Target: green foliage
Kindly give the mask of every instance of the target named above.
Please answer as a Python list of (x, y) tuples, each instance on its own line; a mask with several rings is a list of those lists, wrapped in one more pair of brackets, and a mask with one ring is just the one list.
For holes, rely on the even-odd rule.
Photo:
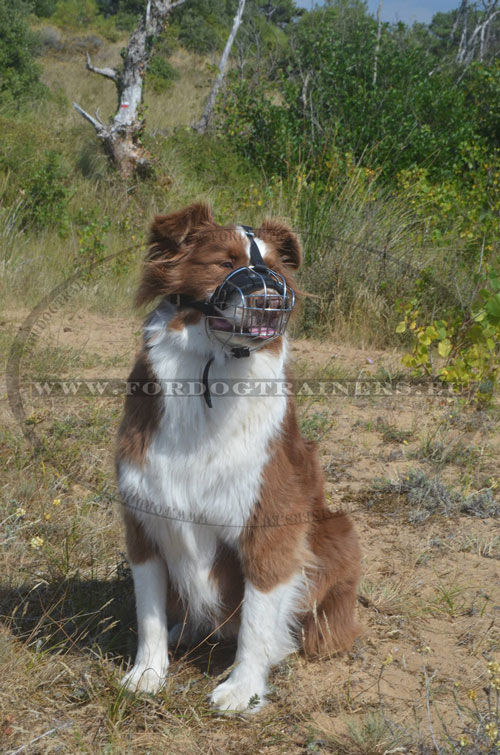
[(476, 263), (480, 254), (495, 255), (499, 251), (498, 222), (500, 211), (500, 151), (489, 152), (484, 144), (462, 145), (458, 151), (450, 168), (449, 176), (440, 181), (432, 180), (427, 169), (418, 167), (401, 172), (398, 177), (399, 190), (419, 216), (426, 219), (428, 235), (436, 244), (448, 238), (456, 238), (462, 247), (465, 260)]
[(428, 320), (420, 311), (418, 295), (402, 306), (403, 318), (396, 328), (397, 333), (410, 332), (412, 344), (411, 352), (404, 355), (403, 363), (412, 369), (416, 375), (427, 375), (441, 380), (459, 390), (467, 390), (470, 395), (483, 402), (491, 399), (500, 382), (500, 280), (498, 270), (486, 264), (482, 273), (475, 276), (475, 295), (471, 305), (465, 312), (450, 313), (446, 318)]
[(53, 15), (56, 9), (57, 4), (58, 0), (34, 0), (32, 8), (35, 15), (41, 18), (48, 18)]
[(25, 198), (23, 215), (24, 225), (36, 228), (55, 228), (60, 236), (67, 236), (69, 223), (68, 204), (72, 192), (65, 185), (67, 173), (60, 156), (53, 149), (44, 153), (44, 161), (33, 172), (27, 180), (24, 192)]
[(205, 54), (223, 48), (235, 13), (236, 4), (230, 0), (191, 0), (179, 8), (174, 10), (171, 16), (171, 22), (177, 37), (181, 44), (188, 49), (201, 54)]
[[(76, 220), (82, 225), (78, 233), (79, 243), (77, 255), (77, 261), (85, 267), (91, 268), (104, 260), (107, 252), (106, 238), (111, 226), (111, 222), (109, 216), (102, 216), (96, 208), (88, 214), (81, 209)], [(92, 276), (93, 270), (89, 268), (88, 277)]]
[[(494, 144), (500, 121), (498, 110), (498, 70), (476, 65), (465, 75), (446, 60), (439, 60), (429, 52), (427, 37), (402, 25), (383, 24), (379, 48), (377, 52), (377, 24), (359, 0), (338, 0), (327, 7), (315, 9), (287, 28), (289, 47), (283, 51), (280, 74), (267, 75), (263, 66), (261, 79), (235, 76), (222, 109), (223, 128), (232, 136), (237, 147), (269, 171), (285, 173), (289, 164), (307, 158), (311, 167), (321, 170), (319, 157), (325, 154), (333, 143), (339, 152), (351, 152), (357, 160), (380, 170), (385, 180), (392, 180), (398, 172), (418, 166), (427, 169), (432, 179), (447, 177), (453, 168), (457, 153), (467, 145)], [(375, 57), (377, 61), (377, 75), (375, 81)]]
[(120, 36), (117, 30), (114, 19), (110, 18), (106, 18), (100, 14), (97, 0), (58, 0), (53, 14), (51, 20), (61, 28), (65, 30), (71, 30), (75, 31), (85, 29), (93, 28), (109, 40), (112, 41), (117, 41)]
[(44, 93), (45, 89), (40, 81), (40, 67), (34, 60), (38, 50), (37, 36), (30, 31), (27, 21), (27, 17), (29, 10), (29, 5), (21, 0), (0, 0), (0, 101), (4, 107), (18, 105), (23, 101), (40, 97)]
[(55, 11), (53, 15), (53, 21), (63, 28), (68, 29), (74, 29), (87, 28), (95, 24), (98, 16), (98, 9), (96, 0), (58, 0)]
[(179, 78), (179, 73), (165, 58), (158, 55), (154, 55), (148, 66), (146, 81), (146, 86), (151, 89), (157, 94), (165, 91), (170, 88), (174, 81)]

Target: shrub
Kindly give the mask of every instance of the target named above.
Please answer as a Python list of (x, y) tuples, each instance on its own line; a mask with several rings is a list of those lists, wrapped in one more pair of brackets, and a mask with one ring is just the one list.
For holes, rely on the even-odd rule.
[(24, 100), (35, 99), (43, 95), (46, 90), (40, 81), (40, 66), (33, 60), (38, 51), (39, 44), (36, 36), (29, 28), (27, 21), (29, 6), (21, 0), (0, 0), (0, 101), (4, 106), (17, 105)]
[(164, 58), (156, 54), (149, 64), (147, 73), (146, 82), (147, 87), (149, 87), (157, 94), (165, 91), (171, 86), (173, 82), (179, 78), (179, 74), (175, 68)]
[(490, 488), (465, 495), (460, 491), (449, 487), (444, 483), (439, 476), (429, 477), (422, 469), (410, 469), (406, 475), (393, 480), (375, 480), (373, 489), (374, 501), (368, 501), (368, 505), (377, 504), (377, 496), (394, 495), (405, 498), (408, 506), (407, 519), (410, 523), (419, 524), (436, 514), (447, 517), (451, 517), (459, 515), (477, 517), (498, 517), (500, 513), (500, 504), (494, 498)]
[(69, 224), (68, 203), (71, 196), (70, 190), (65, 186), (64, 181), (67, 174), (60, 157), (55, 151), (46, 151), (44, 160), (28, 179), (25, 189), (25, 202), (23, 216), (23, 225), (38, 228), (54, 228), (62, 237), (68, 233)]
[(421, 313), (418, 294), (402, 307), (403, 317), (395, 332), (401, 333), (410, 332), (412, 341), (411, 352), (404, 355), (403, 363), (414, 370), (415, 374), (438, 378), (459, 390), (464, 389), (481, 401), (489, 401), (500, 383), (500, 278), (499, 271), (486, 264), (483, 271), (475, 276), (474, 296), (470, 305), (462, 311), (452, 312), (442, 318), (429, 320)]

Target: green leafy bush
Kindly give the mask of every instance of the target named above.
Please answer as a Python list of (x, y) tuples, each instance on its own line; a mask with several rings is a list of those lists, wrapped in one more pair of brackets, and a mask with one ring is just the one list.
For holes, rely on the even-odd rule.
[(29, 10), (29, 5), (21, 0), (0, 0), (0, 101), (3, 106), (17, 106), (24, 101), (38, 98), (45, 92), (45, 88), (40, 81), (40, 66), (34, 61), (39, 48), (37, 36), (30, 30), (27, 21), (27, 17)]
[(152, 89), (157, 94), (165, 91), (171, 86), (173, 82), (179, 78), (179, 73), (167, 60), (159, 55), (155, 55), (149, 64), (147, 73), (146, 82), (147, 87)]
[(429, 37), (403, 25), (382, 24), (380, 41), (377, 48), (377, 24), (362, 2), (337, 0), (326, 7), (314, 9), (287, 27), (288, 46), (281, 51), (280, 66), (260, 66), (261, 77), (234, 75), (221, 111), (223, 127), (231, 136), (238, 148), (270, 172), (285, 174), (290, 165), (307, 159), (311, 168), (321, 172), (321, 159), (334, 144), (336, 151), (353, 153), (356, 160), (381, 172), (385, 181), (392, 181), (399, 172), (417, 167), (427, 170), (431, 180), (444, 180), (455, 174), (456, 158), (464, 148), (484, 145), (489, 151), (498, 145), (500, 86), (497, 62), (487, 66), (477, 64), (465, 71), (441, 54), (433, 54)]
[(220, 49), (224, 46), (235, 13), (235, 4), (228, 0), (192, 0), (173, 11), (171, 18), (172, 25), (175, 29), (176, 35), (181, 44), (188, 49), (201, 54), (212, 52)]
[(45, 152), (45, 159), (27, 180), (24, 192), (25, 198), (23, 216), (23, 225), (38, 228), (55, 228), (60, 236), (66, 235), (69, 228), (69, 222), (68, 203), (72, 192), (66, 187), (65, 182), (67, 172), (59, 155), (52, 150)]
[(464, 389), (481, 401), (489, 401), (500, 383), (500, 282), (499, 271), (486, 264), (483, 272), (474, 277), (475, 291), (471, 305), (464, 311), (452, 312), (447, 316), (429, 321), (421, 312), (418, 295), (402, 306), (403, 318), (396, 328), (397, 333), (409, 332), (411, 336), (411, 351), (403, 356), (403, 364), (412, 368), (415, 374), (438, 378), (459, 390)]

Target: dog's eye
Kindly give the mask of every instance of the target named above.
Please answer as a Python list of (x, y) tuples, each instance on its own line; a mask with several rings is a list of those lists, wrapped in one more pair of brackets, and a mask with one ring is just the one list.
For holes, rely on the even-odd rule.
[(224, 262), (220, 262), (219, 264), (221, 267), (233, 269), (233, 263), (230, 261), (222, 261)]

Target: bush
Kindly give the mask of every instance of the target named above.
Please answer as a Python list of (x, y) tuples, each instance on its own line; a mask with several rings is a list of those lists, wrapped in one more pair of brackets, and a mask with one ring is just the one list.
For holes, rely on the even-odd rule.
[(428, 320), (421, 312), (418, 295), (402, 307), (404, 316), (395, 330), (399, 333), (411, 332), (412, 351), (403, 357), (403, 363), (414, 370), (415, 374), (438, 378), (457, 389), (464, 389), (481, 401), (490, 401), (500, 382), (500, 273), (486, 264), (482, 272), (474, 277), (475, 288), (472, 303), (462, 311), (446, 313), (439, 319)]
[(357, 161), (381, 171), (385, 180), (392, 182), (400, 171), (418, 167), (427, 169), (431, 180), (445, 180), (454, 173), (456, 157), (465, 146), (486, 145), (490, 151), (497, 144), (500, 125), (500, 77), (498, 64), (472, 66), (470, 71), (458, 70), (452, 62), (429, 53), (427, 38), (420, 39), (417, 32), (402, 25), (383, 24), (377, 58), (377, 78), (374, 82), (374, 63), (377, 47), (377, 24), (361, 2), (337, 0), (326, 7), (315, 9), (287, 28), (289, 46), (281, 52), (281, 66), (267, 66), (274, 73), (270, 76), (262, 65), (260, 78), (234, 75), (222, 110), (223, 127), (232, 137), (237, 147), (267, 170), (284, 175), (291, 164), (308, 160), (310, 169), (321, 170), (321, 160), (333, 143), (338, 151), (352, 153)]
[(20, 102), (42, 96), (46, 90), (40, 81), (40, 66), (36, 64), (34, 59), (39, 47), (38, 39), (30, 30), (27, 21), (29, 6), (20, 0), (0, 0), (0, 102), (5, 106), (19, 105)]
[(60, 236), (66, 235), (69, 227), (68, 203), (72, 193), (64, 184), (67, 173), (58, 154), (53, 151), (48, 151), (44, 155), (45, 159), (28, 180), (25, 189), (25, 202), (23, 216), (23, 225), (38, 228), (54, 228)]
[(179, 76), (178, 71), (164, 58), (155, 54), (148, 66), (146, 81), (146, 86), (151, 88), (157, 94), (166, 91)]
[(235, 10), (235, 4), (228, 0), (190, 0), (190, 2), (173, 11), (171, 19), (173, 27), (175, 27), (176, 35), (183, 46), (190, 50), (201, 54), (213, 52), (222, 48), (226, 41), (232, 22)]

